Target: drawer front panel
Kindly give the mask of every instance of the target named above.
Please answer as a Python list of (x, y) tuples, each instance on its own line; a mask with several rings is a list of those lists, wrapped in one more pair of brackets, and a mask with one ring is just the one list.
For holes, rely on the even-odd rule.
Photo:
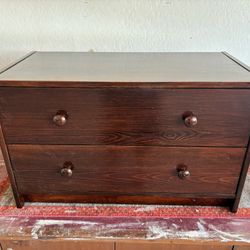
[[(0, 93), (0, 103), (1, 119), (7, 143), (12, 144), (22, 143), (35, 144), (73, 144), (98, 145), (102, 144), (111, 145), (158, 145), (207, 146), (226, 146), (245, 147), (250, 133), (250, 90), (208, 90), (140, 89), (115, 88), (103, 89), (95, 89), (25, 88), (1, 88)], [(187, 120), (185, 125), (184, 118), (195, 118)]]
[(216, 197), (234, 197), (240, 173), (245, 150), (241, 148), (216, 149), (201, 147), (184, 148), (166, 147), (141, 147), (119, 146), (54, 146), (10, 145), (9, 147), (11, 158), (19, 192), (24, 195), (40, 194), (63, 195), (82, 195), (87, 194), (142, 195), (156, 194), (163, 195), (195, 195), (195, 197), (210, 195)]

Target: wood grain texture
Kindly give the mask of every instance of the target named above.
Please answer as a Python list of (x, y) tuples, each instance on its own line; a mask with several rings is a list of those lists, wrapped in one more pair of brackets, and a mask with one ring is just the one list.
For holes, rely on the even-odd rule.
[(16, 240), (8, 240), (2, 241), (2, 246), (3, 250), (11, 250), (9, 249), (18, 250), (71, 250), (75, 250), (79, 249), (90, 250), (114, 250), (114, 243), (111, 241), (100, 241), (96, 240), (96, 241), (74, 240), (75, 239), (65, 241), (53, 240), (49, 239), (45, 240), (22, 240), (18, 239)]
[[(250, 132), (250, 72), (248, 67), (226, 53), (102, 53), (36, 52), (2, 71), (0, 75), (0, 117), (2, 129), (2, 139), (1, 144), (18, 206), (23, 206), (23, 199), (35, 201), (43, 200), (52, 201), (91, 201), (112, 202), (129, 202), (162, 203), (167, 202), (179, 204), (232, 204), (234, 198), (233, 212), (237, 209), (249, 162), (249, 151), (245, 154)], [(73, 178), (61, 177), (60, 171), (65, 161), (72, 161), (74, 165)], [(186, 164), (191, 172), (190, 178), (179, 179), (176, 169), (178, 164)], [(192, 114), (184, 125), (183, 116), (187, 113)], [(71, 175), (71, 168), (64, 168), (62, 173)], [(198, 124), (192, 128), (185, 125), (196, 124), (198, 118)], [(183, 169), (182, 175), (189, 175)]]
[(173, 244), (155, 243), (139, 243), (133, 242), (129, 243), (125, 242), (117, 242), (116, 245), (116, 250), (136, 250), (140, 249), (147, 250), (232, 250), (233, 246), (218, 245), (211, 243), (210, 245), (204, 244), (193, 244), (195, 245), (189, 244), (190, 245), (182, 244)]
[(250, 75), (248, 71), (221, 53), (139, 53), (110, 53), (106, 52), (100, 53), (59, 52), (58, 52), (37, 52), (26, 60), (0, 75), (2, 86), (9, 84), (4, 81), (11, 81), (34, 82), (38, 81), (47, 82), (54, 82), (67, 81), (70, 87), (72, 82), (99, 82), (102, 86), (102, 83), (109, 82), (117, 83), (122, 82), (132, 83), (137, 82), (161, 83), (176, 82), (195, 82), (197, 87), (203, 85), (203, 82), (220, 83), (232, 82), (240, 84), (240, 82), (246, 83), (250, 83)]
[[(248, 137), (250, 133), (250, 90), (171, 90), (149, 89), (115, 89), (111, 88), (105, 89), (78, 89), (40, 88), (0, 88), (0, 99), (1, 119), (6, 137), (7, 143), (52, 144), (99, 144), (122, 145), (164, 145), (197, 146), (218, 146), (247, 147)], [(56, 126), (53, 122), (53, 117), (58, 110), (66, 110), (69, 116), (68, 121), (63, 127)], [(192, 111), (198, 118), (198, 124), (192, 128), (186, 127), (183, 121), (183, 114), (187, 111)]]
[[(40, 195), (78, 195), (95, 194), (119, 196), (126, 195), (146, 195), (172, 197), (179, 196), (196, 197), (233, 198), (235, 194), (245, 149), (237, 148), (233, 149), (191, 148), (146, 147), (107, 146), (105, 147), (94, 146), (90, 147), (86, 146), (55, 146), (19, 145), (10, 145), (9, 149), (15, 175), (17, 181), (20, 194), (25, 195), (31, 195), (35, 194)], [(72, 177), (64, 177), (59, 175), (64, 163), (70, 161), (74, 166)], [(185, 179), (179, 178), (176, 168), (180, 164), (185, 164), (192, 175)]]

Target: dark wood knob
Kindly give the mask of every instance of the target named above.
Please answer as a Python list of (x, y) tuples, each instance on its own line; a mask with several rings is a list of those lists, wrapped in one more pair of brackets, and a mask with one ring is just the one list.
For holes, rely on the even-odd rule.
[(60, 170), (60, 174), (63, 176), (67, 177), (71, 177), (73, 174), (73, 169), (74, 167), (72, 163), (70, 162), (65, 162), (62, 169)]
[(56, 114), (55, 114), (53, 118), (53, 122), (58, 126), (62, 126), (66, 124), (68, 117), (68, 115), (66, 111), (60, 110), (59, 112), (58, 110)]
[(190, 176), (191, 175), (190, 171), (189, 171), (187, 166), (183, 164), (181, 164), (177, 166), (177, 170), (178, 176), (179, 178), (184, 179)]
[(185, 114), (184, 112), (183, 118), (184, 122), (187, 127), (192, 127), (196, 125), (197, 125), (198, 121), (197, 115), (196, 117), (192, 112), (186, 112)]

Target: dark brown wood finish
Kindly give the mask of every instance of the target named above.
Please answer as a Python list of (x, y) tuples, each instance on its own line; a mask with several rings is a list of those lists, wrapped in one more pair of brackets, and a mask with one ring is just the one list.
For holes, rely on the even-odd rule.
[(238, 206), (249, 163), (249, 149), (246, 150), (250, 133), (250, 73), (248, 67), (226, 53), (63, 53), (35, 52), (2, 71), (0, 75), (0, 118), (3, 132), (1, 144), (18, 207), (22, 207), (24, 201), (48, 201), (99, 202), (173, 204), (230, 205), (235, 213)]
[(239, 205), (240, 200), (244, 185), (245, 181), (248, 171), (250, 163), (250, 138), (249, 136), (249, 141), (247, 149), (245, 155), (242, 167), (242, 170), (240, 176), (239, 182), (238, 184), (236, 197), (232, 207), (232, 211), (236, 213)]
[[(33, 194), (70, 195), (98, 194), (109, 195), (150, 195), (167, 196), (202, 197), (206, 196), (211, 197), (215, 197), (234, 198), (239, 176), (241, 169), (242, 160), (245, 150), (240, 148), (230, 149), (197, 148), (145, 147), (107, 146), (103, 147), (95, 146), (90, 147), (86, 146), (53, 146), (17, 145), (10, 145), (9, 149), (14, 170), (20, 194), (25, 195)], [(184, 163), (190, 173), (190, 177), (182, 178), (178, 177), (178, 167)], [(61, 175), (61, 170), (70, 162), (73, 167), (73, 175), (70, 177)]]
[[(246, 147), (248, 140), (246, 136), (250, 130), (250, 90), (175, 90), (111, 88), (101, 89), (80, 89), (40, 88), (0, 88), (0, 97), (1, 118), (7, 142), (13, 144), (21, 143), (36, 144), (82, 144), (137, 145), (164, 145), (197, 146), (219, 146)], [(194, 112), (198, 120), (197, 126), (187, 127), (182, 116), (188, 111)], [(62, 126), (57, 126), (53, 120), (59, 110), (65, 110), (69, 120)]]
[(66, 88), (89, 88), (87, 89), (94, 88), (126, 88), (145, 89), (149, 88), (152, 89), (250, 89), (250, 82), (202, 82), (202, 86), (199, 82), (168, 82), (170, 83), (160, 82), (155, 83), (153, 82), (106, 82), (102, 83), (98, 82), (72, 82), (69, 86), (69, 82), (65, 81), (18, 81), (0, 80), (0, 87), (42, 87), (55, 88), (59, 87)]
[(9, 155), (8, 149), (6, 144), (4, 135), (3, 133), (1, 123), (0, 126), (0, 143), (1, 149), (5, 163), (6, 168), (8, 173), (9, 178), (12, 185), (12, 189), (16, 204), (17, 207), (20, 208), (24, 205), (24, 201), (23, 197), (21, 197), (18, 191), (18, 189), (13, 171)]
[(24, 200), (28, 202), (48, 202), (73, 203), (71, 202), (78, 203), (89, 203), (120, 204), (141, 204), (172, 205), (186, 205), (213, 206), (217, 206), (232, 207), (233, 201), (234, 203), (234, 198), (199, 197), (194, 198), (194, 196), (190, 197), (183, 197), (188, 195), (182, 195), (182, 197), (172, 196), (166, 196), (157, 194), (143, 195), (126, 195), (104, 194), (95, 194), (91, 193), (84, 195), (53, 195), (49, 194), (43, 195), (34, 194), (30, 195), (23, 195)]

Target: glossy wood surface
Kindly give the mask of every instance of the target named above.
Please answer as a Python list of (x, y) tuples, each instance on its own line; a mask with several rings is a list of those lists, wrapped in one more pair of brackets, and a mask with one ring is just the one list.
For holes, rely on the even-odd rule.
[(202, 86), (202, 82), (241, 82), (250, 83), (250, 73), (244, 68), (230, 59), (222, 53), (140, 53), (110, 53), (106, 52), (100, 53), (59, 52), (58, 52), (37, 52), (26, 60), (0, 75), (0, 80), (7, 85), (4, 81), (19, 81), (36, 82), (34, 81), (53, 82), (68, 81), (69, 87), (72, 82), (99, 82), (101, 86), (106, 82), (142, 82), (158, 83), (161, 82), (196, 82), (198, 86)]
[[(116, 89), (112, 88), (104, 89), (77, 89), (45, 88), (0, 88), (0, 97), (1, 119), (7, 143), (14, 144), (20, 143), (39, 144), (81, 144), (138, 145), (220, 146), (246, 147), (248, 140), (247, 136), (250, 132), (250, 90), (174, 90), (146, 89)], [(68, 117), (66, 124), (62, 126), (58, 126), (53, 122), (53, 118), (59, 110), (67, 111)], [(192, 111), (199, 121), (194, 127), (187, 127), (184, 122), (183, 114), (188, 111)]]
[(37, 52), (30, 54), (2, 70), (0, 77), (0, 96), (1, 144), (17, 204), (21, 208), (24, 200), (37, 201), (65, 201), (174, 204), (229, 205), (235, 213), (238, 206), (249, 163), (250, 107), (250, 68), (226, 53), (105, 53)]
[[(90, 147), (84, 146), (53, 146), (17, 145), (10, 145), (9, 149), (18, 187), (19, 193), (24, 194), (79, 195), (84, 194), (123, 195), (147, 195), (154, 194), (168, 196), (191, 196), (204, 197), (205, 195), (217, 197), (232, 198), (235, 194), (239, 176), (241, 169), (242, 160), (245, 150), (240, 148), (233, 149), (191, 148), (145, 147), (128, 147), (108, 146), (104, 147), (94, 146)], [(70, 162), (74, 165), (72, 177), (61, 176), (60, 172), (65, 162)], [(192, 176), (182, 179), (178, 177), (177, 168), (179, 164), (185, 164), (190, 172)]]

